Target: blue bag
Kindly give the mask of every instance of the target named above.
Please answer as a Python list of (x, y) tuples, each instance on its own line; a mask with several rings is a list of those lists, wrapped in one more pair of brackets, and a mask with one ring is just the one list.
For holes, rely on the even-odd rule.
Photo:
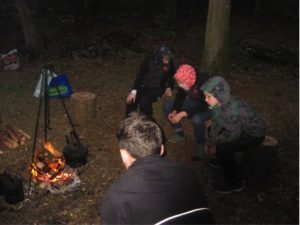
[(50, 98), (69, 97), (72, 93), (71, 85), (70, 84), (66, 74), (60, 74), (52, 79), (50, 83), (48, 88), (48, 92), (49, 98)]

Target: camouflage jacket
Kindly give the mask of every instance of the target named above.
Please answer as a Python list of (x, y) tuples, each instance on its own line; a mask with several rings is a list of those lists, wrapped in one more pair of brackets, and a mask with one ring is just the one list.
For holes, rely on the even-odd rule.
[(212, 107), (212, 117), (213, 123), (209, 135), (209, 142), (212, 144), (217, 144), (227, 142), (231, 142), (237, 140), (241, 136), (261, 137), (266, 135), (267, 126), (264, 120), (261, 115), (257, 112), (244, 101), (234, 96), (230, 95), (230, 88), (226, 81), (221, 77), (213, 77), (204, 84), (201, 89), (211, 94), (219, 100), (219, 104)]

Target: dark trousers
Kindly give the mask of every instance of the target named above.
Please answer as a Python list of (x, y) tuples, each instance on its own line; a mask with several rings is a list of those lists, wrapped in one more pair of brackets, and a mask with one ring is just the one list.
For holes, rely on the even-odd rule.
[[(197, 113), (192, 116), (192, 122), (194, 130), (194, 134), (196, 141), (197, 144), (204, 144), (205, 142), (205, 121), (207, 121), (211, 116), (211, 111), (212, 110), (208, 109), (205, 111)], [(187, 97), (184, 101), (180, 111), (184, 111), (195, 107), (200, 107), (198, 102)], [(165, 102), (163, 107), (166, 118), (173, 110), (174, 100), (170, 100)], [(171, 127), (173, 128), (175, 132), (179, 132), (183, 131), (183, 128), (181, 123), (175, 124), (170, 123)]]
[(224, 172), (224, 174), (230, 184), (235, 185), (240, 185), (242, 184), (242, 180), (240, 174), (238, 173), (238, 169), (236, 160), (235, 155), (236, 152), (244, 151), (253, 147), (257, 147), (257, 146), (261, 145), (264, 140), (265, 137), (258, 137), (244, 136), (242, 135), (239, 139), (233, 142), (222, 143), (217, 145), (216, 148), (217, 152), (217, 156), (223, 168)]
[(141, 113), (151, 117), (153, 116), (153, 109), (152, 104), (157, 101), (160, 96), (162, 95), (162, 91), (161, 88), (145, 88), (137, 91), (137, 94), (135, 102), (130, 104), (126, 104), (126, 116), (128, 116), (128, 114), (134, 111), (137, 111), (138, 108), (138, 106)]

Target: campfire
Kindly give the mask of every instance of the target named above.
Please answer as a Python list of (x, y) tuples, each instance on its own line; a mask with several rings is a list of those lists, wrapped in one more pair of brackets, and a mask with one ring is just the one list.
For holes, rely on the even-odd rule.
[(49, 141), (39, 144), (36, 150), (33, 162), (31, 166), (31, 170), (32, 182), (39, 185), (40, 188), (45, 188), (51, 192), (56, 193), (64, 192), (70, 190), (76, 189), (80, 184), (81, 182), (77, 174), (76, 170), (66, 165), (64, 157), (62, 153)]

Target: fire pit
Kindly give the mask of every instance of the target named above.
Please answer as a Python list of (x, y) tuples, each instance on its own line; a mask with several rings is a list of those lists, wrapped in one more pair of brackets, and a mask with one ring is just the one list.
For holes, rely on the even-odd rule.
[(53, 193), (61, 193), (72, 190), (78, 188), (81, 183), (76, 170), (67, 165), (66, 165), (64, 157), (62, 153), (58, 149), (57, 151), (56, 147), (49, 141), (43, 144), (39, 144), (35, 155), (34, 160), (31, 166), (31, 170), (32, 182), (36, 184), (40, 187), (48, 190)]

